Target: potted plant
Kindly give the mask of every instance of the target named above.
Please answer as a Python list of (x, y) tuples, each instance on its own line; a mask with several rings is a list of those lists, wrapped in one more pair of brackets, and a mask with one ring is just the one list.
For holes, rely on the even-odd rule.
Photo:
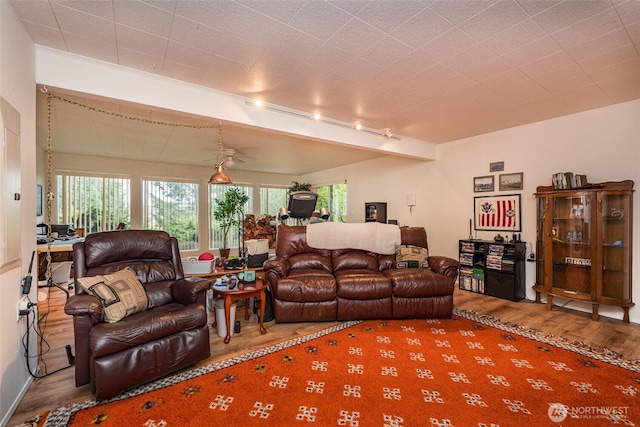
[(292, 181), (292, 185), (293, 186), (289, 187), (289, 192), (304, 191), (310, 191), (311, 189), (311, 184), (309, 183), (300, 183), (296, 181)]
[(221, 257), (228, 257), (230, 250), (228, 246), (228, 234), (232, 226), (236, 226), (240, 224), (239, 216), (243, 211), (244, 205), (249, 201), (249, 196), (237, 188), (231, 188), (225, 192), (223, 198), (215, 200), (215, 207), (213, 213), (214, 219), (219, 222), (219, 226), (223, 233), (222, 247), (220, 250)]

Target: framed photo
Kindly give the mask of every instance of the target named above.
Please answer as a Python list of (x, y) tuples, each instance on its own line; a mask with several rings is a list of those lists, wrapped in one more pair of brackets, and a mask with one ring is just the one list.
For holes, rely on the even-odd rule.
[(499, 191), (504, 191), (523, 190), (523, 173), (512, 173), (508, 174), (499, 174)]
[(36, 190), (36, 215), (39, 216), (43, 215), (43, 189), (42, 185), (38, 184), (37, 183)]
[(500, 161), (502, 162), (494, 162), (490, 163), (490, 167), (489, 172), (499, 172), (504, 171), (504, 161)]
[(521, 231), (521, 194), (509, 194), (511, 195), (487, 196), (482, 196), (474, 197), (474, 208), (475, 230), (484, 231), (502, 231), (517, 232)]
[(487, 192), (494, 191), (494, 176), (493, 175), (489, 176), (474, 177), (474, 192)]

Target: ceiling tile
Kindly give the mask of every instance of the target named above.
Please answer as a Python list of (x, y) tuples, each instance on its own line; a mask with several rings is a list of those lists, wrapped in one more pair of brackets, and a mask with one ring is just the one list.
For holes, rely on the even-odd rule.
[(389, 33), (425, 9), (425, 4), (418, 0), (408, 0), (399, 2), (385, 1), (371, 1), (363, 8), (358, 13), (358, 18), (374, 26), (384, 32)]
[(455, 25), (459, 25), (477, 15), (497, 1), (495, 0), (439, 0), (432, 3), (430, 7), (442, 16)]
[(541, 13), (541, 12), (557, 5), (561, 3), (566, 0), (547, 0), (543, 1), (537, 0), (517, 0), (517, 2), (528, 14), (532, 16)]
[(507, 28), (527, 19), (529, 16), (517, 3), (510, 1), (499, 1), (478, 14), (459, 25), (459, 28), (478, 41), (483, 41), (491, 37), (502, 30), (503, 28)]
[(613, 8), (609, 8), (598, 15), (588, 18), (573, 25), (553, 33), (552, 36), (557, 43), (562, 47), (566, 49), (582, 43), (587, 40), (599, 37), (620, 28), (620, 20), (616, 12)]
[(115, 36), (115, 24), (113, 21), (101, 18), (56, 4), (52, 4), (53, 9), (60, 27), (63, 32), (74, 33), (89, 38), (94, 37), (99, 33), (101, 38), (111, 38)]
[(166, 59), (168, 61), (188, 66), (192, 68), (202, 69), (206, 68), (211, 54), (184, 44), (173, 41), (169, 41), (167, 46)]
[(532, 19), (526, 19), (507, 28), (484, 40), (483, 44), (497, 54), (501, 55), (509, 53), (546, 36), (548, 34)]
[(615, 5), (615, 8), (620, 18), (624, 25), (629, 25), (640, 22), (640, 2), (636, 0), (626, 0), (628, 1), (621, 2)]
[(100, 60), (114, 63), (118, 63), (118, 54), (115, 40), (102, 40), (71, 33), (63, 32), (62, 35), (70, 52)]
[(173, 19), (173, 11), (170, 12), (140, 1), (122, 0), (114, 0), (113, 5), (116, 19), (120, 25), (128, 26), (163, 38), (168, 38), (171, 30), (171, 26)]
[(556, 94), (564, 91), (577, 89), (588, 86), (593, 85), (593, 81), (576, 63), (567, 63), (567, 65), (559, 68), (555, 68), (544, 73), (538, 72), (534, 75), (530, 75), (536, 82), (545, 88), (551, 93)]
[(27, 1), (21, 0), (19, 1), (11, 1), (11, 5), (18, 15), (20, 17), (28, 15), (28, 19), (20, 18), (24, 21), (33, 23), (52, 28), (58, 28), (58, 24), (54, 13), (50, 3), (42, 1)]
[[(162, 59), (167, 51), (168, 39), (144, 32), (136, 30), (127, 26), (117, 25), (116, 30), (118, 47), (122, 49), (126, 49), (143, 53), (146, 55), (155, 56)], [(161, 60), (157, 65), (161, 65), (163, 61)]]
[(539, 13), (534, 16), (534, 20), (544, 29), (550, 33), (560, 31), (567, 27), (571, 26), (578, 22), (596, 15), (613, 6), (609, 0), (591, 0), (587, 1), (579, 0), (567, 0), (558, 3), (558, 4)]
[(620, 29), (598, 37), (589, 39), (581, 43), (570, 48), (566, 49), (567, 54), (574, 58), (579, 63), (595, 56), (599, 56), (605, 54), (609, 51), (614, 50), (632, 43), (632, 41), (629, 37), (627, 31)]
[(358, 19), (353, 18), (346, 23), (328, 39), (327, 44), (343, 49), (355, 55), (366, 50), (386, 36), (382, 31)]
[(576, 61), (587, 73), (591, 74), (600, 69), (613, 66), (622, 63), (626, 63), (631, 67), (633, 67), (633, 63), (628, 62), (630, 58), (637, 54), (636, 47), (632, 44), (628, 44), (628, 45), (597, 55), (582, 60)]
[(265, 16), (260, 13), (246, 7), (240, 4), (238, 12), (234, 14), (226, 30), (229, 34), (234, 35), (241, 39), (247, 40), (253, 44), (261, 46), (265, 48), (275, 39), (286, 25), (274, 19)]
[(547, 75), (565, 67), (571, 66), (575, 67), (576, 63), (565, 51), (558, 51), (547, 56), (520, 66), (518, 69), (525, 74), (534, 79), (540, 75)]
[(34, 43), (46, 46), (64, 51), (68, 50), (67, 46), (60, 30), (50, 27), (26, 21), (23, 23), (31, 38)]
[(351, 15), (326, 1), (316, 0), (315, 1), (305, 2), (303, 6), (289, 22), (292, 27), (325, 41), (327, 40), (345, 24), (351, 19)]
[(530, 102), (536, 99), (545, 98), (551, 94), (548, 91), (536, 82), (518, 70), (511, 70), (481, 82), (486, 86), (503, 95), (509, 99), (519, 104)]
[(163, 65), (164, 59), (163, 55), (156, 55), (148, 54), (143, 51), (128, 49), (124, 47), (120, 47), (118, 50), (118, 63), (121, 65), (140, 70), (156, 74), (162, 74)]
[(288, 57), (288, 62), (303, 62), (311, 58), (319, 48), (323, 46), (323, 42), (316, 38), (294, 28), (288, 27), (284, 27), (282, 31), (278, 35), (269, 46), (265, 54), (269, 55), (274, 54)]
[(300, 1), (279, 1), (249, 0), (241, 0), (241, 3), (245, 6), (254, 10), (264, 15), (277, 20), (283, 23), (288, 23), (291, 19), (298, 11), (304, 3)]
[(392, 31), (391, 35), (406, 44), (414, 48), (418, 48), (434, 40), (447, 31), (454, 27), (453, 25), (432, 9), (426, 8), (407, 21)]
[(413, 55), (414, 49), (390, 36), (386, 36), (381, 39), (364, 51), (357, 54), (360, 58), (376, 63), (382, 67), (388, 67), (395, 63), (400, 68), (405, 68), (402, 61), (405, 61)]
[(203, 1), (177, 0), (175, 15), (187, 18), (196, 22), (202, 23), (209, 27), (214, 28), (220, 31), (225, 31), (236, 14), (239, 7), (238, 3), (232, 0), (218, 1)]
[(561, 51), (561, 49), (551, 37), (543, 37), (543, 38), (532, 42), (516, 50), (502, 56), (503, 59), (515, 67), (519, 67), (525, 64), (536, 61), (540, 59)]
[(225, 35), (224, 31), (216, 28), (212, 28), (196, 21), (180, 16), (176, 16), (171, 27), (170, 39), (179, 43), (209, 52), (214, 53), (217, 46), (222, 44), (219, 41), (222, 36)]
[[(75, 0), (53, 0), (49, 2), (71, 9), (98, 17), (104, 19), (114, 21), (114, 4), (110, 1), (97, 1)], [(39, 2), (43, 4), (47, 2)]]

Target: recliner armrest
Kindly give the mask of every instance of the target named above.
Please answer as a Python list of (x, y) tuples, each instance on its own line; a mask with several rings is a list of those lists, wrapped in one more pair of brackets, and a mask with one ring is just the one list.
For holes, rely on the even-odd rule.
[[(201, 292), (205, 292), (211, 288), (211, 282), (209, 279), (196, 277), (187, 277), (176, 281), (172, 286), (172, 294), (175, 301), (185, 305), (195, 303), (199, 300), (199, 295)], [(203, 297), (202, 301), (204, 301)]]
[(284, 258), (280, 257), (276, 257), (267, 260), (264, 264), (263, 269), (266, 274), (275, 274), (279, 278), (285, 277), (288, 275), (290, 266), (288, 260)]
[(94, 296), (86, 294), (77, 294), (70, 296), (65, 305), (64, 310), (67, 315), (78, 316), (86, 315), (90, 317), (93, 325), (103, 321), (103, 307), (98, 298)]
[(429, 256), (428, 259), (431, 270), (437, 273), (442, 274), (449, 277), (455, 281), (457, 277), (459, 268), (459, 262), (456, 260), (448, 257), (440, 256)]

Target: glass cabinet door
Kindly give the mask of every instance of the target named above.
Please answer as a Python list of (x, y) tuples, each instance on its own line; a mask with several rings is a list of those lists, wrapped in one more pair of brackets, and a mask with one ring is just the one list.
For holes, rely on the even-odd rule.
[(594, 201), (592, 195), (587, 193), (582, 195), (558, 196), (553, 198), (551, 207), (552, 223), (551, 233), (552, 237), (552, 284), (554, 291), (569, 294), (574, 297), (588, 299), (595, 298), (595, 279), (591, 273), (591, 266), (594, 253), (591, 247), (593, 219)]
[(545, 212), (547, 197), (539, 197), (537, 200), (537, 209), (536, 238), (535, 254), (536, 258), (536, 288), (545, 289), (545, 270), (544, 266), (545, 252)]
[(631, 296), (630, 276), (631, 254), (629, 239), (631, 235), (631, 198), (626, 194), (610, 192), (603, 192), (601, 202), (601, 228), (602, 290), (601, 298), (620, 303), (630, 300)]

